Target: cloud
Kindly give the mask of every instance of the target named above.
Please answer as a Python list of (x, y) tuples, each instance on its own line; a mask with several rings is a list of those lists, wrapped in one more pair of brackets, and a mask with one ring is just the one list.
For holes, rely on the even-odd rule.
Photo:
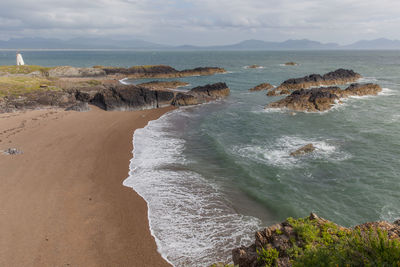
[(12, 37), (38, 36), (45, 37), (70, 38), (89, 35), (120, 36), (143, 38), (154, 41), (178, 44), (185, 43), (212, 44), (225, 43), (250, 38), (269, 40), (282, 40), (292, 38), (307, 38), (325, 41), (349, 42), (358, 39), (370, 39), (378, 37), (400, 38), (400, 34), (397, 29), (400, 21), (400, 1), (394, 0), (338, 0), (334, 1), (326, 0), (163, 0), (61, 0), (2, 0), (0, 12), (0, 38), (5, 39)]

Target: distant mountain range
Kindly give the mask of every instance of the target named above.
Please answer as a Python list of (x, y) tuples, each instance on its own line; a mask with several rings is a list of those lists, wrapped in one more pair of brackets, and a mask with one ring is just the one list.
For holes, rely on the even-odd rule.
[(257, 40), (246, 40), (232, 45), (210, 46), (192, 46), (190, 45), (176, 46), (163, 45), (136, 39), (128, 40), (122, 40), (106, 38), (76, 38), (69, 40), (52, 39), (42, 38), (17, 38), (6, 41), (0, 41), (0, 49), (14, 49), (18, 50), (29, 49), (121, 49), (144, 50), (341, 50), (345, 49), (352, 50), (386, 50), (391, 49), (396, 50), (400, 50), (400, 40), (391, 40), (383, 38), (372, 40), (362, 40), (349, 45), (340, 45), (336, 43), (323, 43), (306, 39), (298, 40), (289, 40), (282, 42), (272, 42)]

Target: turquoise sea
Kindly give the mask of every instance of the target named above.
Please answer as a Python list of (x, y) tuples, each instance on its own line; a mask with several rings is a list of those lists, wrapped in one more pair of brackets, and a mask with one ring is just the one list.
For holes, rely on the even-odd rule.
[[(180, 109), (167, 114), (134, 134), (135, 147), (129, 176), (124, 184), (132, 187), (148, 202), (150, 226), (161, 254), (175, 266), (203, 266), (218, 261), (229, 261), (231, 248), (254, 241), (254, 231), (289, 217), (305, 217), (312, 211), (325, 218), (346, 226), (353, 226), (367, 221), (382, 220), (392, 221), (400, 217), (400, 51), (354, 51), (224, 52), (220, 51), (192, 52), (77, 51), (28, 51), (23, 53), (26, 63), (49, 66), (62, 65), (82, 66), (105, 65), (122, 66), (164, 64), (180, 69), (202, 66), (216, 66), (225, 68), (229, 73), (202, 77), (192, 77), (179, 79), (190, 83), (184, 90), (194, 86), (223, 81), (231, 88), (231, 95), (227, 99), (199, 106)], [(263, 82), (278, 85), (286, 79), (316, 73), (322, 74), (339, 68), (349, 68), (363, 75), (361, 82), (376, 82), (385, 90), (377, 96), (352, 97), (325, 113), (306, 113), (298, 112), (294, 115), (285, 111), (264, 109), (265, 105), (280, 98), (267, 97), (264, 92), (249, 93), (248, 89)], [(313, 143), (318, 149), (309, 155), (295, 158), (289, 156), (290, 152), (308, 143)], [(0, 64), (14, 64), (15, 52), (0, 51)], [(283, 66), (286, 61), (296, 61), (299, 66)], [(252, 64), (262, 65), (262, 69), (245, 69)]]

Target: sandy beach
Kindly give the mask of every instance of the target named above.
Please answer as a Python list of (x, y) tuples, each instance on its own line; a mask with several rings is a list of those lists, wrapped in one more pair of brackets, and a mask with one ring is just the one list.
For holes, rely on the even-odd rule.
[(144, 200), (131, 189), (122, 185), (123, 180), (128, 176), (129, 162), (132, 156), (132, 135), (135, 129), (144, 127), (150, 120), (156, 119), (173, 108), (128, 112), (108, 112), (92, 107), (91, 111), (82, 113), (57, 110), (42, 110), (5, 114), (0, 114), (0, 150), (16, 147), (24, 152), (19, 155), (0, 155), (0, 266), (168, 266), (167, 262), (158, 253), (154, 239), (150, 234), (147, 216), (147, 206)]

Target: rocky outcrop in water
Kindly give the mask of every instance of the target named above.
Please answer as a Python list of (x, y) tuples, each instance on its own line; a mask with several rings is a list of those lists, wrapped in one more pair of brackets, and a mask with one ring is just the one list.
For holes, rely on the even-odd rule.
[(268, 83), (263, 83), (261, 84), (256, 86), (248, 90), (251, 92), (261, 91), (265, 90), (269, 90), (274, 88), (274, 86)]
[[(387, 263), (387, 266), (391, 266), (391, 261), (396, 262), (397, 253), (400, 247), (400, 220), (393, 223), (389, 223), (384, 221), (367, 223), (351, 228), (342, 227), (322, 218), (313, 213), (307, 218), (294, 220), (296, 219), (289, 218), (282, 223), (273, 225), (255, 233), (255, 242), (251, 245), (247, 247), (243, 246), (232, 251), (233, 262), (240, 267), (250, 267), (273, 266), (285, 267), (294, 265), (301, 266), (313, 266), (318, 263), (321, 266), (329, 266), (323, 264), (323, 260), (327, 261), (332, 259), (337, 266), (362, 266), (370, 264), (375, 265), (381, 254), (387, 257), (383, 261)], [(389, 257), (392, 252), (393, 258)], [(313, 260), (317, 262), (310, 263)], [(386, 252), (383, 248), (387, 248)]]
[(153, 66), (136, 66), (129, 68), (103, 67), (99, 67), (103, 69), (107, 75), (112, 75), (128, 77), (133, 78), (174, 78), (178, 77), (199, 76), (211, 75), (219, 73), (223, 73), (227, 72), (222, 68), (214, 67), (202, 67), (191, 69), (183, 70), (179, 71), (169, 66), (161, 65), (155, 65)]
[(299, 65), (295, 62), (287, 62), (283, 64), (286, 66), (295, 66)]
[(376, 95), (383, 90), (379, 85), (370, 83), (366, 84), (351, 84), (347, 89), (343, 90), (338, 87), (324, 87), (309, 89), (296, 90), (288, 96), (280, 100), (269, 104), (266, 108), (285, 108), (296, 111), (306, 111), (310, 112), (325, 111), (329, 109), (342, 98), (346, 98), (352, 96)]
[(177, 88), (189, 85), (189, 83), (178, 81), (152, 81), (150, 82), (143, 83), (136, 85), (138, 86), (147, 88), (152, 89), (177, 89)]
[(313, 144), (308, 144), (298, 149), (297, 150), (290, 153), (290, 156), (294, 156), (294, 157), (303, 155), (311, 153), (316, 150), (316, 149)]
[(318, 74), (313, 74), (300, 78), (295, 78), (289, 79), (285, 81), (279, 86), (273, 90), (267, 93), (269, 96), (273, 96), (277, 95), (288, 94), (294, 90), (305, 89), (312, 87), (325, 86), (340, 85), (357, 81), (362, 76), (352, 70), (340, 69), (335, 70), (335, 71), (327, 73), (322, 76)]

